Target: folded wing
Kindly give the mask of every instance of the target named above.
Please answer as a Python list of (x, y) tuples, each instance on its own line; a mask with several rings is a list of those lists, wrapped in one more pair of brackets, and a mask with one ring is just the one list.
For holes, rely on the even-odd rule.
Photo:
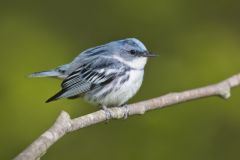
[(86, 92), (98, 87), (105, 85), (109, 83), (122, 73), (121, 68), (116, 68), (116, 63), (118, 62), (115, 62), (107, 58), (103, 59), (103, 58), (99, 59), (96, 59), (92, 61), (93, 62), (87, 64), (83, 64), (80, 66), (74, 71), (62, 82), (61, 87), (62, 85), (62, 90), (52, 97), (47, 100), (46, 102), (50, 102), (61, 98), (69, 98), (86, 93)]

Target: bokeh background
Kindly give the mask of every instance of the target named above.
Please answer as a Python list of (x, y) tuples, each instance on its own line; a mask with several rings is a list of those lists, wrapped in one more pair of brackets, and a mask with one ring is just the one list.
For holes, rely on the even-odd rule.
[[(158, 58), (150, 60), (146, 67), (144, 83), (140, 91), (130, 102), (134, 102), (159, 96), (170, 92), (183, 90), (197, 87), (217, 82), (240, 71), (240, 40), (239, 36), (240, 26), (240, 1), (234, 0), (201, 0), (196, 1), (188, 0), (162, 0), (158, 1), (150, 0), (128, 0), (114, 1), (110, 0), (92, 1), (48, 1), (14, 0), (0, 2), (0, 58), (1, 62), (0, 87), (0, 159), (11, 159), (26, 147), (42, 133), (52, 125), (61, 110), (66, 110), (73, 118), (98, 110), (81, 99), (73, 100), (62, 100), (45, 105), (44, 101), (60, 89), (60, 80), (44, 78), (38, 79), (29, 79), (27, 75), (35, 71), (45, 70), (69, 62), (83, 50), (110, 41), (130, 37), (135, 37), (143, 41), (150, 50), (159, 54)], [(144, 160), (148, 159), (181, 160), (213, 160), (240, 159), (240, 87), (232, 90), (232, 97), (228, 100), (223, 100), (217, 97), (207, 98), (177, 105), (161, 110), (152, 111), (142, 116), (129, 117), (128, 120), (114, 120), (107, 124), (98, 124), (67, 135), (50, 148), (47, 153), (42, 159), (46, 160), (89, 159), (113, 159), (117, 160), (128, 159)]]

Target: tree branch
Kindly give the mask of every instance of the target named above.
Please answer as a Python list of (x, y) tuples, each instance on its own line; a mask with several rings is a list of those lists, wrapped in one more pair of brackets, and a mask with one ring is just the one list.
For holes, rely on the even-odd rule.
[[(156, 109), (160, 109), (171, 105), (180, 103), (188, 101), (205, 97), (214, 96), (219, 96), (225, 99), (230, 98), (230, 92), (231, 88), (235, 87), (240, 85), (240, 74), (237, 74), (219, 83), (199, 88), (185, 91), (181, 92), (172, 93), (162, 96), (148, 100), (128, 105), (125, 107), (114, 107), (109, 109), (112, 119), (119, 119), (124, 117), (125, 113), (128, 113), (129, 116), (139, 114), (143, 114), (147, 111)], [(29, 146), (21, 153), (14, 159), (19, 160), (33, 160), (38, 159), (45, 154), (48, 148), (67, 133), (102, 122), (107, 120), (107, 117), (104, 111), (100, 110), (77, 118), (71, 119), (68, 113), (63, 110), (56, 121), (51, 128), (50, 128), (45, 132)]]

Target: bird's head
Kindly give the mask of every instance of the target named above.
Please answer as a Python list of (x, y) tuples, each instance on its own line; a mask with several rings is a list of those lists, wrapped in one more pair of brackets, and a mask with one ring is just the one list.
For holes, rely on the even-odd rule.
[(126, 39), (120, 40), (112, 42), (111, 44), (113, 47), (113, 56), (114, 56), (123, 62), (125, 62), (129, 64), (131, 66), (139, 68), (143, 68), (145, 65), (148, 57), (154, 57), (155, 55), (150, 53), (145, 46), (141, 41), (135, 38), (128, 38)]

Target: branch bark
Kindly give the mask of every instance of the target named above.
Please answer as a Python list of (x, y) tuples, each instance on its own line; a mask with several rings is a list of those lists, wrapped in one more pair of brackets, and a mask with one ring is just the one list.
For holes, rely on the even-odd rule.
[[(171, 105), (180, 103), (188, 101), (205, 97), (214, 96), (219, 96), (225, 99), (230, 98), (230, 92), (231, 88), (235, 87), (240, 85), (240, 74), (237, 74), (219, 83), (199, 88), (195, 89), (188, 90), (181, 92), (170, 93), (159, 97), (144, 101), (128, 105), (125, 107), (114, 107), (109, 109), (112, 119), (117, 119), (124, 118), (126, 112), (129, 116), (139, 114), (143, 114), (147, 111), (151, 110), (164, 108)], [(53, 126), (46, 131), (37, 139), (15, 158), (15, 160), (33, 160), (38, 159), (46, 153), (48, 148), (61, 138), (67, 133), (75, 131), (107, 120), (107, 117), (104, 111), (100, 110), (77, 118), (71, 119), (68, 113), (63, 110), (53, 125)]]

